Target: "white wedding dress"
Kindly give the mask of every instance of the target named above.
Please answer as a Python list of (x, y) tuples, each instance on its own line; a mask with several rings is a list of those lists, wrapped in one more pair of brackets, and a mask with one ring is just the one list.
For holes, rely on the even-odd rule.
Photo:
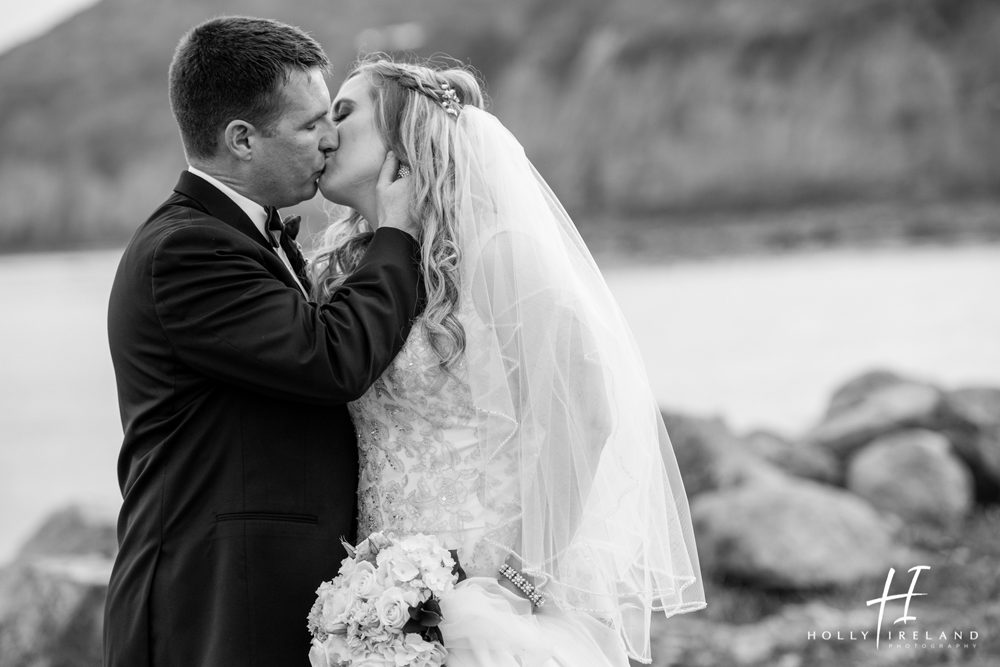
[[(417, 533), (433, 534), (457, 554), (469, 578), (441, 603), (448, 667), (626, 667), (629, 658), (650, 662), (652, 613), (671, 615), (705, 607), (688, 504), (670, 442), (631, 331), (590, 254), (563, 208), (527, 159), (522, 147), (494, 116), (477, 108), (465, 107), (453, 127), (458, 288), (456, 312), (466, 340), (462, 357), (445, 371), (419, 319), (401, 351), (385, 374), (349, 408), (357, 428), (361, 463), (359, 487), (359, 539), (377, 530), (402, 536)], [(537, 608), (511, 587), (498, 583), (498, 569), (506, 563), (532, 581), (547, 601)]]
[[(506, 518), (518, 514), (518, 464), (511, 449), (492, 461), (484, 461), (476, 431), (484, 419), (472, 404), (469, 387), (464, 378), (470, 359), (464, 358), (449, 372), (443, 372), (419, 320), (399, 355), (379, 380), (349, 409), (357, 429), (360, 457), (359, 506), (359, 542), (376, 530), (401, 536), (419, 533), (436, 535), (446, 548), (458, 550), (459, 561), (469, 577), (441, 602), (444, 619), (441, 628), (448, 653), (447, 667), (627, 667), (628, 660), (619, 637), (611, 627), (582, 612), (561, 610), (551, 603), (535, 608), (524, 596), (498, 583), (498, 572), (518, 538), (519, 526)], [(483, 489), (508, 497), (509, 506), (497, 511), (483, 503)]]

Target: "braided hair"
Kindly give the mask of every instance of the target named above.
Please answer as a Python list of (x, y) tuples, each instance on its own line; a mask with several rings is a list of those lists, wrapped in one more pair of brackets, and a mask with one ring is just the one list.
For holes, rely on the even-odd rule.
[[(375, 54), (359, 61), (347, 77), (364, 76), (371, 83), (376, 128), (385, 143), (411, 171), (412, 213), (419, 224), (417, 240), (420, 246), (422, 273), (427, 303), (424, 314), (423, 325), (442, 368), (448, 370), (465, 350), (465, 333), (455, 314), (458, 305), (460, 248), (458, 222), (454, 216), (455, 183), (453, 142), (457, 118), (462, 105), (484, 106), (484, 97), (475, 75), (460, 67), (435, 67), (431, 65), (397, 62), (383, 54)], [(358, 264), (373, 236), (370, 224), (356, 211), (352, 211), (330, 223), (313, 266), (316, 300), (326, 302)]]

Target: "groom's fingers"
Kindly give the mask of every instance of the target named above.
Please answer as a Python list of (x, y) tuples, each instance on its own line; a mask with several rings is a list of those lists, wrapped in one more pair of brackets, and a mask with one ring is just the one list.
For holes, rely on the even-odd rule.
[(399, 166), (399, 162), (393, 151), (388, 151), (380, 171), (377, 185), (383, 188), (387, 187), (393, 183)]
[(377, 219), (375, 227), (394, 227), (417, 237), (417, 228), (411, 218), (409, 185), (406, 179), (397, 179), (396, 175), (399, 167), (399, 161), (392, 151), (388, 151), (382, 166), (376, 186), (376, 215)]

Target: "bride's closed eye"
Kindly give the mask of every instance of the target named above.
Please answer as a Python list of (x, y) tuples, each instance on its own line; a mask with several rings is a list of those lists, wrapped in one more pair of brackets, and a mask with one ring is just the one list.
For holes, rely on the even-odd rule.
[(352, 105), (348, 102), (344, 101), (339, 101), (334, 105), (333, 112), (333, 122), (338, 123), (345, 119), (349, 114), (352, 109)]

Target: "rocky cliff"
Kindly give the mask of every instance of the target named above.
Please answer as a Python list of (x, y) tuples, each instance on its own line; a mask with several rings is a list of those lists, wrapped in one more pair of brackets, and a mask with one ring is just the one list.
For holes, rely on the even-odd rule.
[(338, 66), (334, 84), (360, 49), (399, 49), (425, 55), (444, 51), (481, 69), (496, 113), (514, 130), (566, 206), (581, 220), (657, 216), (673, 211), (771, 207), (830, 201), (1000, 195), (1000, 5), (988, 0), (708, 0), (517, 0), (500, 4), (481, 0), (303, 0), (283, 6), (270, 1), (104, 0), (42, 37), (0, 56), (0, 199), (0, 243), (6, 246), (93, 239), (121, 240), (163, 197), (184, 162), (166, 99), (166, 68), (177, 40), (186, 28), (215, 14), (237, 12), (271, 16), (306, 27), (325, 45)]

